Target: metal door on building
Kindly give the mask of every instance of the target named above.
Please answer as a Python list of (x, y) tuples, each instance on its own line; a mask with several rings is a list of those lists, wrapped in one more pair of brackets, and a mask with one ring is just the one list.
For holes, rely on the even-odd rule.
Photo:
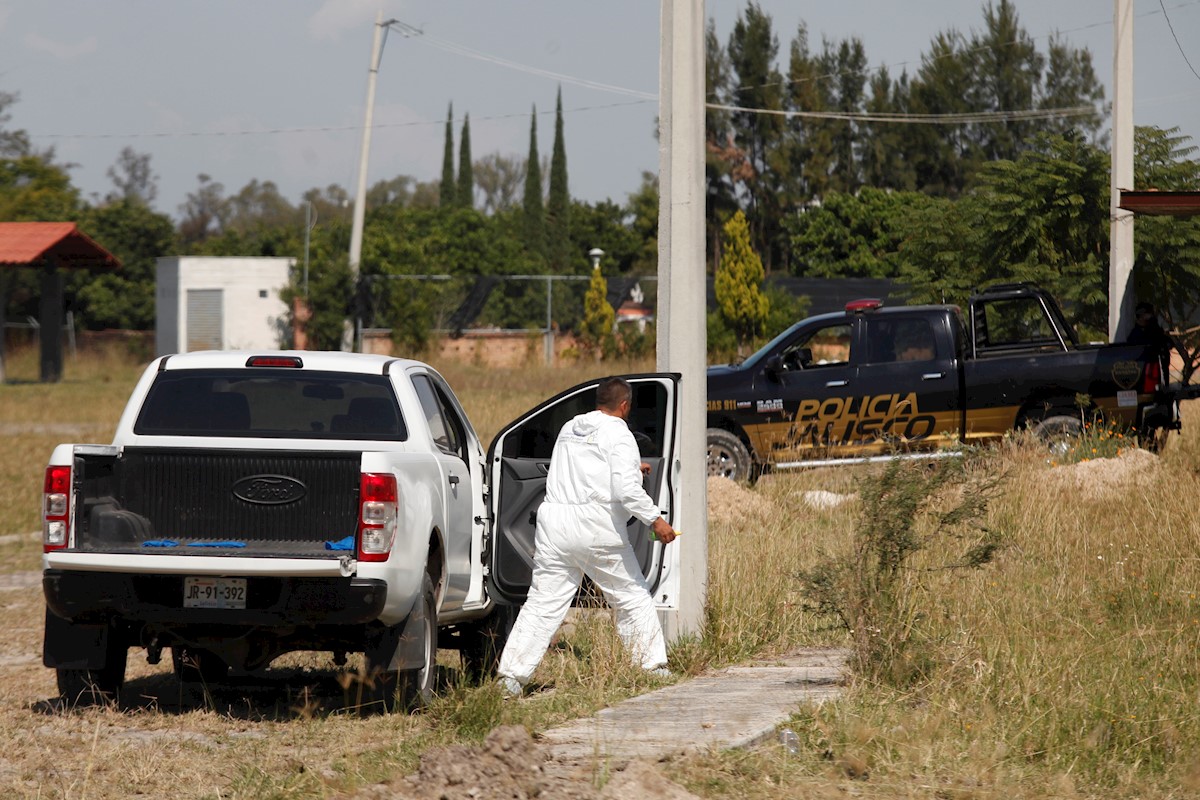
[(186, 301), (186, 352), (193, 352), (203, 350), (223, 350), (223, 289), (188, 289)]

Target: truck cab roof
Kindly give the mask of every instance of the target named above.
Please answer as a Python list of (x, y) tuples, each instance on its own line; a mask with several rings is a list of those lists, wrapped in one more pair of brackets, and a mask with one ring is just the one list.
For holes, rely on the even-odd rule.
[(394, 370), (404, 370), (414, 366), (428, 366), (416, 360), (380, 355), (331, 351), (281, 351), (243, 350), (239, 351), (201, 351), (163, 356), (158, 363), (158, 370), (227, 369), (265, 367), (286, 367), (321, 371), (384, 375)]

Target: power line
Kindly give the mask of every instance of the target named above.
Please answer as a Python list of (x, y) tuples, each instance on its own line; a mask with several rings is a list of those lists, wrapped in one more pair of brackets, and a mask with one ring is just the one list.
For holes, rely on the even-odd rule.
[(1097, 113), (1093, 106), (1080, 106), (1063, 108), (1010, 111), (970, 112), (935, 114), (884, 113), (880, 112), (815, 112), (774, 109), (758, 109), (711, 103), (707, 103), (706, 108), (743, 113), (751, 113), (789, 118), (797, 118), (908, 124), (938, 124), (999, 123), (1023, 120), (1031, 120), (1090, 115)]
[(1195, 76), (1200, 80), (1200, 75), (1192, 65), (1183, 49), (1164, 4), (1163, 0), (1159, 0), (1163, 15), (1166, 20), (1168, 27), (1180, 53), (1188, 67)]
[[(246, 130), (206, 131), (188, 131), (174, 132), (168, 131), (117, 133), (67, 133), (29, 134), (35, 139), (63, 139), (82, 140), (105, 139), (172, 138), (228, 137), (333, 132), (362, 131), (362, 125), (344, 125), (340, 126), (316, 126)], [(564, 109), (564, 114), (642, 105), (655, 100), (639, 100), (584, 106)], [(445, 124), (442, 120), (394, 123), (373, 123), (372, 129), (402, 128), (438, 125)], [(475, 117), (476, 121), (491, 121), (527, 117), (529, 112), (522, 112)], [(538, 116), (547, 116), (555, 114), (554, 110), (539, 111)]]

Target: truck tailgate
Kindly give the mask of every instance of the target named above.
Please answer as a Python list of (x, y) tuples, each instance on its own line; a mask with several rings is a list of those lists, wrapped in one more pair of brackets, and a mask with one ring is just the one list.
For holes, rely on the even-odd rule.
[(188, 558), (233, 556), (336, 560), (349, 553), (326, 547), (356, 533), (361, 454), (357, 452), (214, 450), (182, 450), (127, 447), (117, 458), (83, 458), (79, 460), (81, 506), (76, 517), (75, 553), (152, 553)]

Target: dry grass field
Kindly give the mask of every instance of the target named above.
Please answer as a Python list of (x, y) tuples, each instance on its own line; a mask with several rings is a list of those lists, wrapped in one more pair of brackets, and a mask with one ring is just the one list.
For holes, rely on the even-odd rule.
[[(1185, 430), (1157, 457), (1123, 447), (1120, 457), (1057, 464), (1035, 445), (1014, 441), (987, 453), (979, 466), (1003, 480), (982, 521), (1003, 542), (993, 561), (979, 569), (946, 569), (946, 553), (932, 546), (917, 553), (903, 572), (899, 590), (904, 614), (870, 635), (903, 642), (912, 667), (903, 681), (854, 676), (840, 702), (798, 711), (790, 725), (801, 740), (797, 753), (771, 744), (752, 751), (698, 754), (659, 765), (666, 775), (704, 798), (860, 797), (865, 798), (1179, 798), (1200, 796), (1200, 465), (1200, 408), (1185, 407)], [(63, 382), (52, 387), (31, 383), (36, 368), (29, 353), (17, 353), (7, 366), (14, 383), (0, 387), (0, 424), (7, 452), (0, 469), (0, 599), (8, 632), (0, 647), (0, 796), (27, 798), (317, 798), (350, 796), (369, 785), (415, 771), (420, 755), (436, 745), (476, 743), (501, 723), (541, 730), (651, 687), (624, 662), (607, 620), (587, 618), (563, 635), (536, 677), (549, 688), (517, 703), (503, 703), (494, 689), (462, 683), (453, 652), (443, 659), (443, 689), (432, 707), (417, 715), (362, 716), (355, 712), (354, 661), (338, 670), (323, 656), (288, 657), (261, 675), (235, 676), (228, 685), (185, 694), (164, 664), (148, 665), (143, 650), (130, 651), (128, 681), (119, 706), (53, 714), (54, 676), (39, 663), (42, 620), (37, 512), (43, 463), (58, 441), (107, 441), (139, 368), (111, 352), (71, 360)], [(873, 470), (844, 469), (768, 475), (752, 487), (710, 483), (710, 596), (705, 636), (672, 649), (672, 667), (683, 674), (804, 644), (846, 644), (850, 639), (831, 620), (808, 613), (799, 575), (824, 555), (847, 551), (862, 525), (857, 501), (826, 508), (812, 498), (853, 494)], [(443, 364), (483, 439), (537, 401), (600, 371), (644, 371), (646, 364), (507, 371)], [(598, 764), (591, 780), (603, 784), (608, 767)]]

